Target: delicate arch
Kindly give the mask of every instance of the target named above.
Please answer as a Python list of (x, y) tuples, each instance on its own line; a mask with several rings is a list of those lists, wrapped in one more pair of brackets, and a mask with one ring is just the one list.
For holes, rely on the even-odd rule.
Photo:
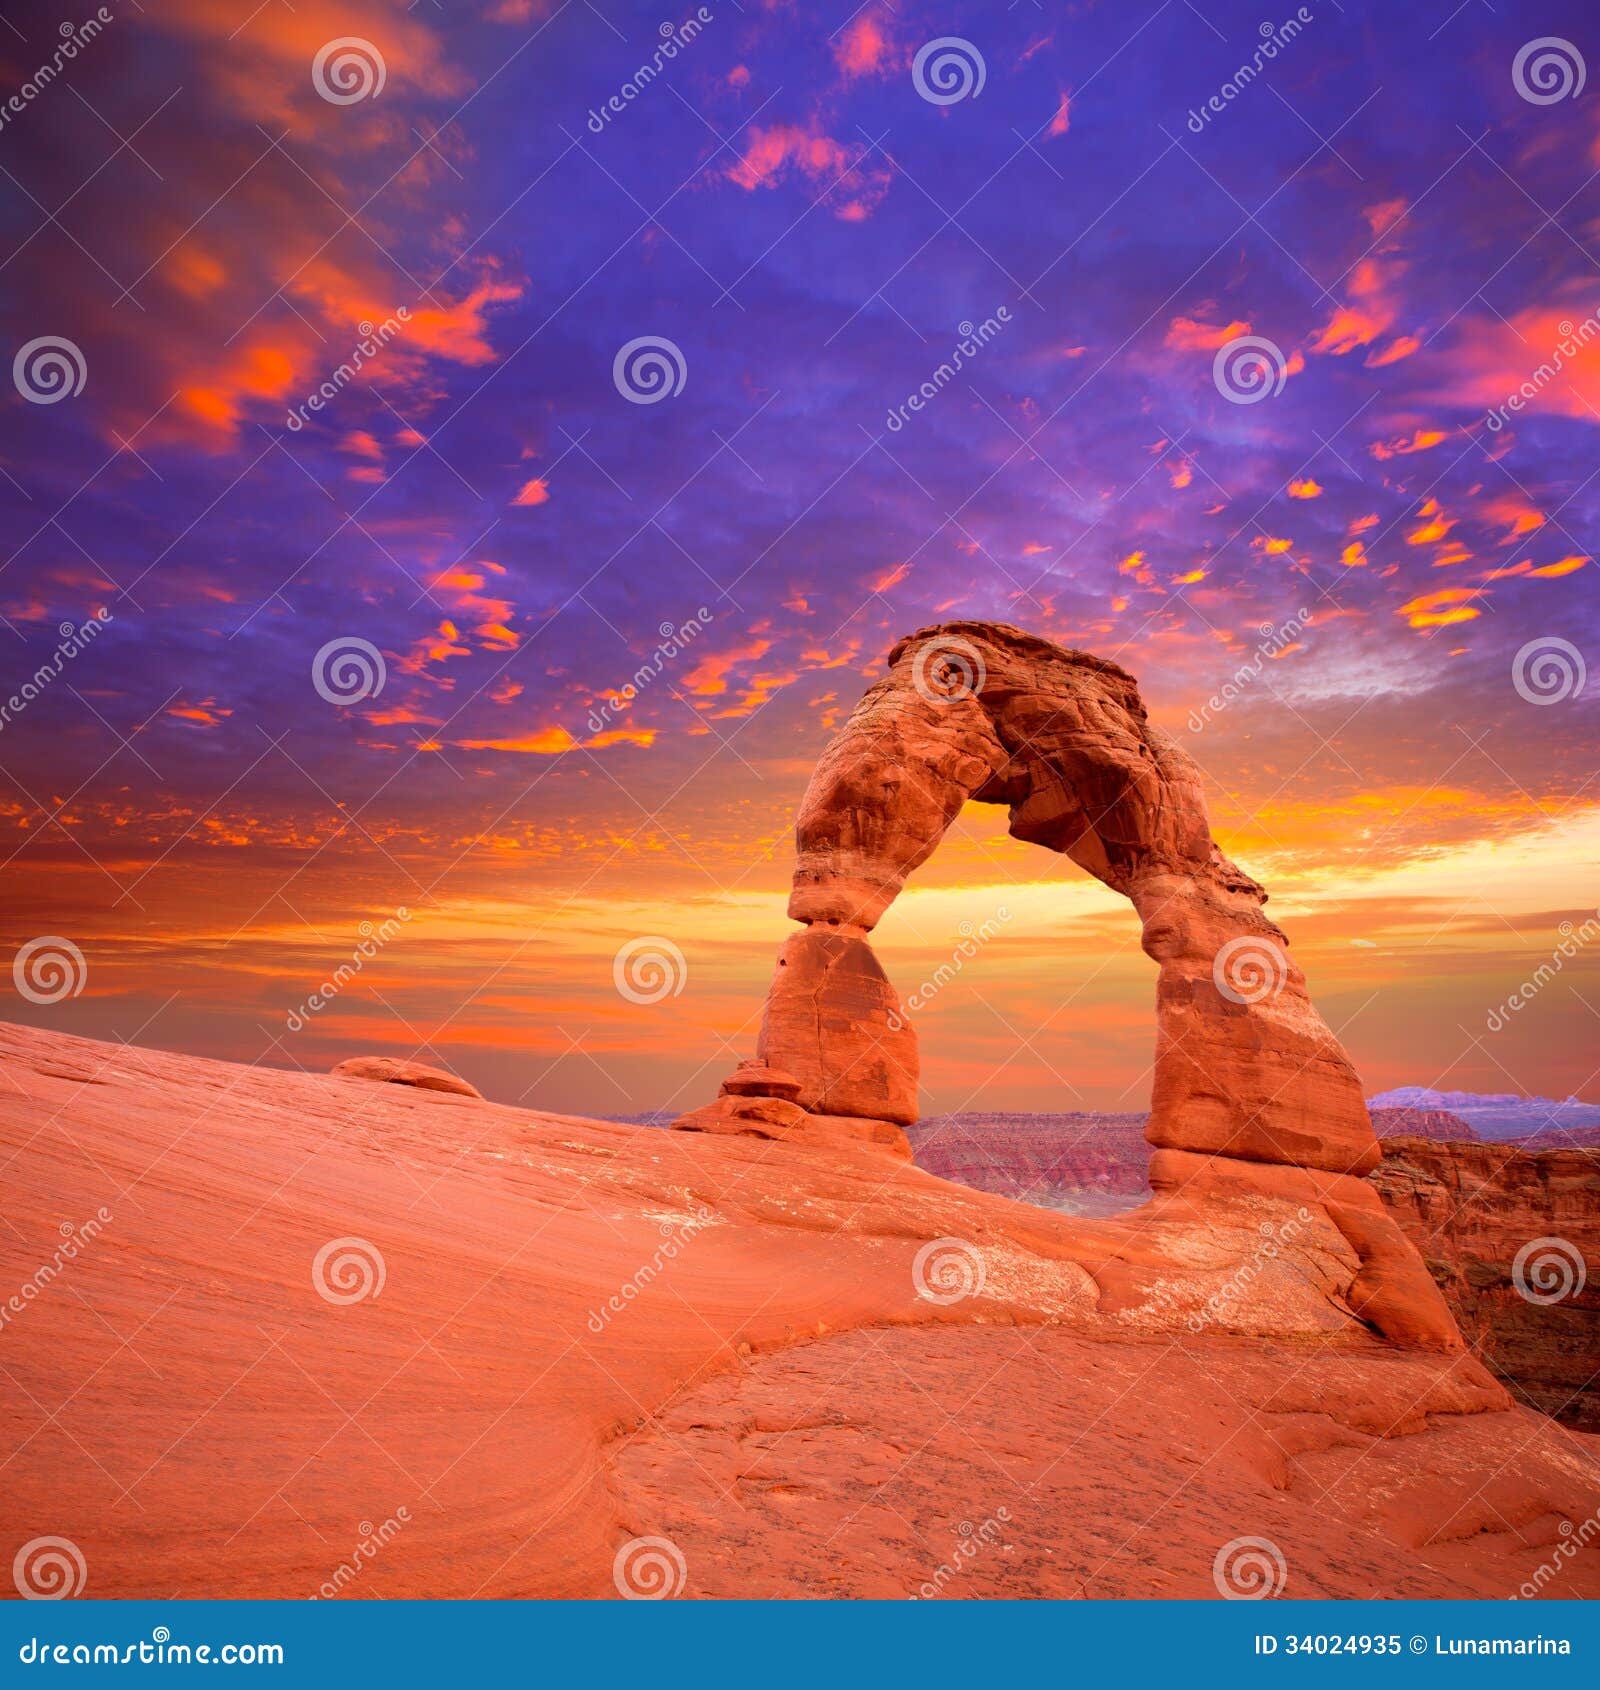
[(1302, 1169), (1305, 1192), (1323, 1201), (1374, 1276), (1401, 1274), (1411, 1303), (1429, 1305), (1405, 1336), (1427, 1342), (1441, 1319), (1459, 1345), (1444, 1305), (1413, 1283), (1424, 1271), (1359, 1177), (1378, 1163), (1379, 1152), (1352, 1063), (1312, 1004), (1283, 932), (1264, 915), (1265, 891), (1219, 851), (1210, 834), (1200, 774), (1192, 759), (1150, 722), (1133, 677), (1115, 664), (999, 624), (954, 621), (918, 631), (892, 648), (887, 674), (869, 689), (820, 759), (797, 813), (797, 860), (788, 914), (802, 925), (781, 948), (753, 1063), (741, 1064), (716, 1104), (682, 1118), (680, 1127), (827, 1142), (862, 1139), (910, 1155), (901, 1127), (917, 1119), (918, 1043), (868, 936), (911, 873), (928, 858), (968, 798), (1008, 805), (1012, 835), (1065, 854), (1135, 904), (1145, 950), (1159, 964), (1155, 1068), (1148, 1138), (1156, 1148), (1150, 1175), (1158, 1191), (1239, 1192), (1259, 1187), (1268, 1167)]

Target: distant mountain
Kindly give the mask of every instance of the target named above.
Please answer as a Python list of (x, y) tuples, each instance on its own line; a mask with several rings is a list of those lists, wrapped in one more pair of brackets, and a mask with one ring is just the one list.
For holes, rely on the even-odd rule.
[(1429, 1107), (1370, 1106), (1370, 1113), (1374, 1131), (1379, 1138), (1410, 1137), (1436, 1141), (1475, 1142), (1480, 1138), (1476, 1129), (1460, 1116), (1448, 1110)]
[(1508, 1094), (1480, 1094), (1407, 1086), (1382, 1093), (1368, 1100), (1370, 1110), (1397, 1108), (1449, 1111), (1473, 1127), (1479, 1138), (1494, 1141), (1529, 1138), (1538, 1135), (1562, 1134), (1600, 1127), (1600, 1106), (1584, 1103), (1573, 1097), (1564, 1100)]

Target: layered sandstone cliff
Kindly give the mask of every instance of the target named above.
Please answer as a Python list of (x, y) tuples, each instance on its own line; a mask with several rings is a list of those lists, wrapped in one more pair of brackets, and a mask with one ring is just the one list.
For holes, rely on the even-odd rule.
[(1498, 1144), (1439, 1144), (1417, 1139), (1385, 1140), (1383, 1165), (1371, 1176), (1389, 1210), (1422, 1254), (1473, 1348), (1522, 1400), (1574, 1427), (1600, 1432), (1600, 1149), (1558, 1149), (1530, 1152)]

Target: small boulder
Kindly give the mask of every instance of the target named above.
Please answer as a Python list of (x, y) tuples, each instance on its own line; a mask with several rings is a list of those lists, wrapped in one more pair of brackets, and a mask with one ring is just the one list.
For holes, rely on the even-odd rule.
[(468, 1082), (443, 1070), (412, 1061), (383, 1057), (351, 1057), (336, 1065), (331, 1071), (334, 1076), (361, 1079), (402, 1085), (425, 1090), (464, 1096), (481, 1100), (483, 1094)]

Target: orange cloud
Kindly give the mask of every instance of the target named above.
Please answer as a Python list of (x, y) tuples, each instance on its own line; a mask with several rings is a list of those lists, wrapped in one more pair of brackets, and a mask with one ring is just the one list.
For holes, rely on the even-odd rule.
[(1455, 519), (1447, 517), (1436, 499), (1429, 498), (1421, 508), (1419, 515), (1428, 519), (1407, 535), (1407, 542), (1412, 545), (1424, 545), (1443, 540), (1455, 524)]
[(760, 637), (722, 653), (707, 654), (685, 677), (685, 685), (688, 691), (699, 696), (715, 696), (727, 691), (727, 675), (737, 664), (761, 657), (770, 649), (771, 641)]
[(847, 79), (853, 80), (872, 75), (885, 75), (891, 67), (891, 45), (889, 33), (883, 14), (875, 9), (859, 13), (843, 31), (834, 45), (835, 60)]
[(656, 730), (645, 728), (621, 728), (607, 730), (587, 740), (577, 741), (566, 728), (557, 726), (507, 738), (462, 740), (455, 743), (465, 749), (498, 751), (522, 754), (554, 756), (578, 749), (601, 749), (615, 744), (628, 743), (649, 747), (656, 737)]
[(1407, 455), (1430, 449), (1443, 441), (1446, 437), (1445, 431), (1417, 429), (1412, 435), (1387, 442), (1373, 442), (1369, 449), (1372, 456), (1379, 461), (1387, 461), (1398, 455)]
[(1058, 106), (1047, 130), (1048, 136), (1052, 138), (1066, 135), (1070, 128), (1070, 99), (1066, 90), (1060, 93)]
[(1312, 352), (1344, 356), (1375, 341), (1390, 329), (1398, 313), (1395, 285), (1404, 265), (1397, 260), (1368, 257), (1358, 262), (1350, 274), (1347, 303), (1336, 308), (1328, 321), (1311, 342)]
[(1400, 361), (1415, 354), (1420, 348), (1422, 343), (1419, 337), (1412, 335), (1396, 337), (1383, 351), (1374, 350), (1364, 361), (1366, 367), (1374, 368), (1383, 367)]
[(165, 713), (175, 718), (207, 727), (217, 726), (234, 712), (230, 708), (217, 706), (215, 698), (209, 697), (192, 704), (185, 703), (171, 706)]
[(1449, 625), (1477, 618), (1482, 612), (1468, 601), (1480, 595), (1481, 589), (1452, 588), (1421, 595), (1398, 608), (1397, 614), (1406, 616), (1412, 628), (1420, 628)]
[(1184, 316), (1171, 319), (1165, 338), (1166, 346), (1183, 350), (1215, 351), (1238, 337), (1250, 333), (1250, 322), (1237, 320), (1221, 326), (1209, 324)]
[(1301, 479), (1292, 479), (1288, 484), (1288, 491), (1290, 496), (1297, 499), (1308, 500), (1320, 496), (1325, 489), (1313, 478), (1308, 477)]
[(726, 178), (747, 191), (776, 187), (794, 167), (811, 180), (827, 182), (824, 196), (833, 202), (835, 215), (851, 221), (866, 217), (888, 190), (889, 170), (865, 163), (866, 147), (841, 143), (820, 131), (791, 124), (779, 124), (768, 127), (752, 126), (743, 155), (723, 172)]
[(550, 495), (547, 482), (544, 478), (536, 477), (525, 482), (511, 502), (513, 507), (533, 507), (548, 502)]
[(1572, 555), (1554, 563), (1533, 569), (1529, 572), (1535, 577), (1556, 578), (1570, 574), (1585, 566), (1591, 559), (1586, 555)]
[(1492, 314), (1463, 320), (1448, 359), (1440, 361), (1439, 396), (1461, 404), (1484, 407), (1495, 414), (1490, 427), (1500, 427), (1524, 410), (1592, 421), (1600, 408), (1600, 335), (1593, 332), (1591, 291), (1586, 286), (1569, 301), (1530, 307), (1503, 321)]

